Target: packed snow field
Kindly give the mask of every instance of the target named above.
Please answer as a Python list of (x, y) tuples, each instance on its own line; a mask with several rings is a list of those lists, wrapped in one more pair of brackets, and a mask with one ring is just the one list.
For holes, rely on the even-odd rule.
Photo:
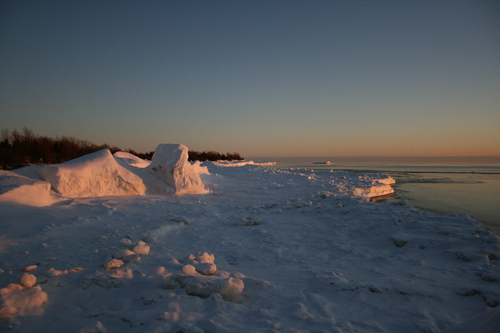
[(150, 163), (123, 152), (113, 155), (106, 150), (58, 165), (32, 166), (12, 171), (0, 171), (0, 329), (21, 332), (438, 332), (500, 332), (500, 242), (496, 235), (465, 215), (432, 214), (418, 210), (405, 202), (370, 202), (370, 198), (392, 193), (393, 179), (387, 175), (271, 169), (252, 163), (187, 162), (187, 147), (180, 145), (159, 145)]

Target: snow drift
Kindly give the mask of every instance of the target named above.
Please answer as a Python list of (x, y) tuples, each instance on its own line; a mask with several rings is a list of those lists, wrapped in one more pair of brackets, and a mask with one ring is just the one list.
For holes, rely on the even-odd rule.
[(37, 206), (39, 207), (51, 205), (59, 200), (59, 198), (51, 193), (51, 184), (47, 182), (26, 177), (13, 172), (0, 170), (0, 201), (14, 202), (26, 205)]
[(119, 165), (113, 157), (108, 148), (61, 164), (41, 166), (32, 166), (33, 170), (41, 179), (50, 183), (53, 190), (63, 196), (71, 197), (122, 196), (138, 195), (145, 194), (146, 189), (142, 179)]

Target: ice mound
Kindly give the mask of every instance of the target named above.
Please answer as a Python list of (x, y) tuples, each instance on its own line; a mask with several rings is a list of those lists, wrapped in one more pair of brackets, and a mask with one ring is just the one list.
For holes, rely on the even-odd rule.
[(35, 286), (36, 282), (36, 277), (31, 274), (25, 273), (20, 280), (20, 284), (10, 284), (8, 287), (0, 289), (0, 320), (11, 318), (18, 316), (26, 316), (41, 315), (45, 312), (42, 306), (46, 304), (48, 300), (47, 293), (43, 292), (41, 286)]
[(83, 156), (61, 164), (29, 166), (12, 172), (8, 171), (0, 171), (0, 201), (13, 202), (35, 206), (48, 206), (67, 197), (79, 198), (109, 196), (129, 196), (151, 194), (200, 194), (209, 192), (205, 187), (199, 174), (209, 175), (209, 170), (198, 161), (192, 164), (188, 160), (188, 148), (181, 144), (160, 144), (155, 151), (151, 162), (125, 152), (118, 152), (114, 155), (107, 149)]
[(366, 200), (377, 197), (393, 194), (394, 190), (391, 185), (397, 182), (391, 177), (386, 175), (380, 174), (368, 174), (356, 176), (352, 173), (349, 178), (351, 178), (349, 183), (355, 184), (353, 187), (353, 192), (354, 196), (362, 198)]
[(32, 167), (34, 172), (43, 180), (47, 181), (52, 185), (52, 189), (63, 196), (72, 197), (87, 197), (108, 196), (113, 195), (122, 196), (141, 195), (145, 194), (146, 188), (141, 178), (119, 165), (113, 157), (108, 148), (61, 164)]
[(362, 198), (369, 199), (373, 198), (387, 195), (392, 194), (394, 193), (394, 189), (389, 185), (385, 184), (374, 184), (371, 186), (361, 188), (357, 188), (353, 191), (354, 195)]
[(26, 177), (25, 177), (13, 172), (0, 170), (0, 201), (14, 202), (27, 205), (40, 207), (50, 205), (60, 200), (60, 198), (50, 193), (51, 184), (47, 182)]
[(199, 166), (193, 166), (188, 160), (188, 148), (181, 144), (160, 144), (155, 150), (152, 159), (151, 164), (147, 167), (147, 171), (173, 188), (174, 194), (178, 195), (189, 194), (200, 194), (208, 192), (201, 179), (198, 172)]
[[(205, 252), (195, 255), (189, 255), (184, 260), (185, 265), (179, 264), (180, 272), (167, 272), (163, 267), (159, 268), (158, 275), (162, 280), (164, 288), (168, 289), (172, 289), (179, 286), (185, 290), (186, 294), (203, 298), (206, 298), (215, 293), (219, 294), (223, 300), (230, 301), (237, 301), (244, 288), (244, 282), (238, 277), (233, 276), (229, 273), (224, 271), (217, 271), (216, 267), (214, 263), (215, 259), (214, 255)], [(178, 263), (175, 259), (174, 262)]]

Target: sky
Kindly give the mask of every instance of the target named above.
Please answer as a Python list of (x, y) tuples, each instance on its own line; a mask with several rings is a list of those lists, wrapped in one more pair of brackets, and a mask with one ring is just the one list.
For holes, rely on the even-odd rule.
[(126, 1), (44, 1), (2, 0), (0, 4), (0, 129), (19, 130), (26, 127), (40, 135), (73, 137), (145, 152), (154, 150), (159, 143), (181, 143), (197, 151), (237, 152), (244, 156), (459, 156), (500, 155), (500, 1)]

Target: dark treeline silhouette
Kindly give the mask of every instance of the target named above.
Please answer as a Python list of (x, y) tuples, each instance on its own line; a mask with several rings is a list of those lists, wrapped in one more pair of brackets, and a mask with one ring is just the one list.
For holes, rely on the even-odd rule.
[[(113, 153), (123, 150), (118, 147), (106, 144), (98, 145), (85, 140), (64, 136), (53, 138), (37, 135), (30, 129), (24, 127), (21, 132), (16, 130), (10, 131), (7, 129), (2, 129), (0, 140), (0, 169), (12, 169), (32, 164), (53, 164), (60, 163), (107, 148)], [(211, 151), (202, 153), (189, 151), (190, 160), (199, 160), (203, 161), (208, 160), (241, 160), (239, 153), (227, 154), (226, 155)], [(154, 152), (142, 153), (138, 153), (131, 149), (124, 150), (141, 158), (150, 160)]]
[(16, 130), (10, 131), (6, 129), (2, 130), (0, 141), (0, 164), (4, 170), (32, 164), (51, 164), (60, 163), (88, 154), (107, 148), (113, 153), (120, 150), (120, 147), (111, 146), (106, 144), (98, 145), (85, 140), (64, 136), (53, 138), (45, 136), (36, 135), (31, 129), (23, 128), (22, 132)]
[(243, 160), (239, 153), (231, 153), (221, 154), (217, 152), (213, 151), (205, 151), (201, 152), (193, 151), (189, 150), (189, 160), (192, 161), (198, 160), (201, 161), (205, 161), (230, 160), (228, 161), (235, 160)]

